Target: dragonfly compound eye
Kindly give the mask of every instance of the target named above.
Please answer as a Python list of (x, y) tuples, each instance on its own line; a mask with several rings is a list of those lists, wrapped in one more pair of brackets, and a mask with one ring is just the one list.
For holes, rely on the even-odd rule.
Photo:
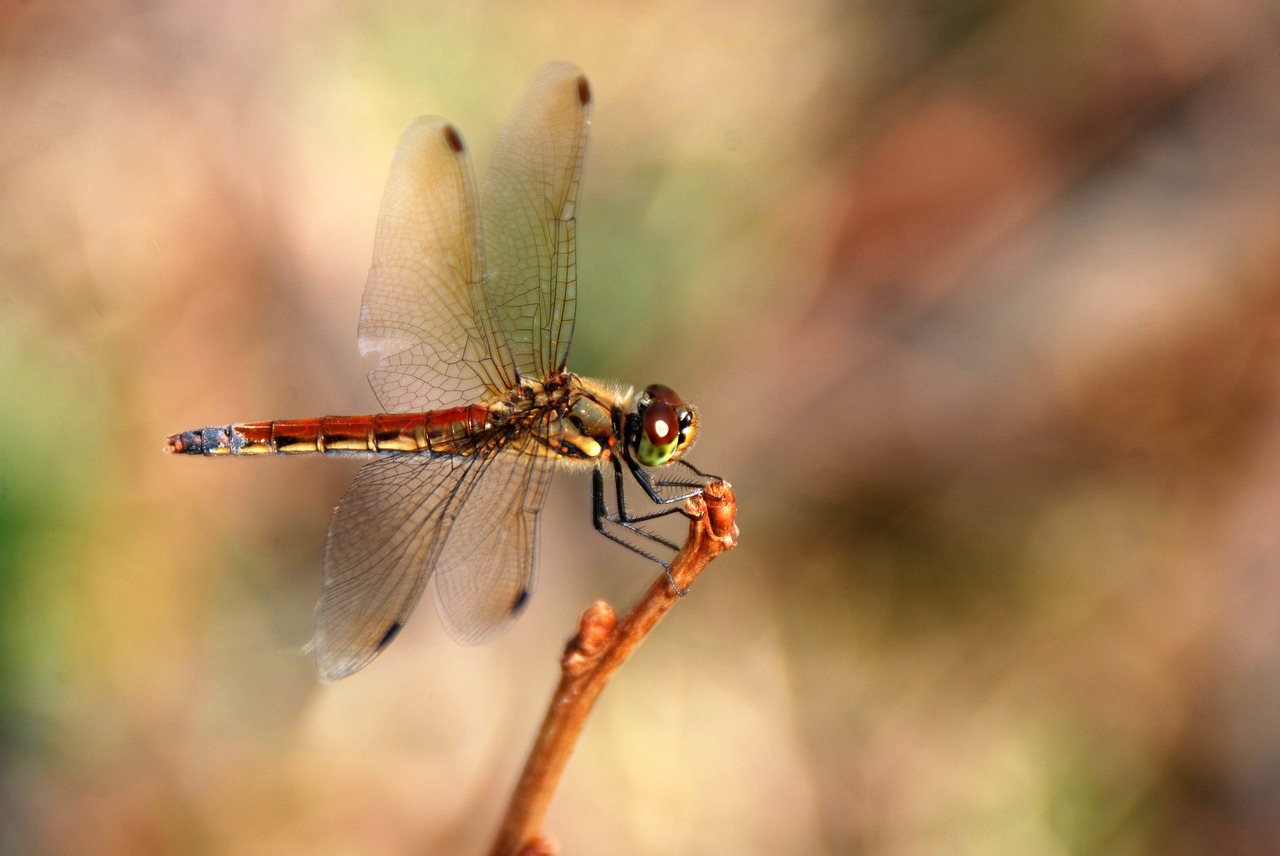
[(650, 467), (659, 466), (668, 462), (676, 450), (680, 432), (679, 420), (675, 410), (668, 402), (656, 397), (648, 403), (641, 416), (641, 434), (636, 452), (636, 457), (642, 465)]
[(646, 397), (651, 400), (664, 402), (674, 408), (680, 408), (683, 403), (680, 397), (674, 390), (667, 386), (660, 384), (651, 384), (644, 391)]
[(663, 446), (670, 444), (678, 434), (679, 423), (674, 409), (667, 403), (663, 401), (653, 401), (645, 411), (643, 422), (643, 428), (647, 437), (654, 445)]

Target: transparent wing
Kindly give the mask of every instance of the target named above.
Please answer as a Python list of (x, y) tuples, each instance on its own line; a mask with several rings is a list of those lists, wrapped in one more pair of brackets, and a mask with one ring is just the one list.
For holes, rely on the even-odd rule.
[(537, 558), (538, 518), (552, 474), (552, 457), (505, 454), (490, 461), (483, 479), (476, 482), (458, 513), (430, 581), (436, 606), (451, 636), (467, 645), (482, 642), (499, 633), (518, 613), (530, 594)]
[(416, 456), (395, 456), (366, 463), (335, 509), (325, 553), (323, 586), (312, 645), (321, 675), (334, 681), (363, 667), (387, 646), (404, 625), (434, 572), (435, 598), (449, 631), (461, 641), (474, 642), (490, 637), (514, 617), (526, 599), (534, 567), (537, 517), (550, 479), (552, 458), (499, 453), (496, 445), (482, 455), (427, 459)]
[(358, 333), (361, 354), (377, 353), (378, 366), (368, 377), (381, 406), (389, 412), (411, 412), (448, 407), (489, 399), (517, 383), (515, 366), (485, 292), (474, 182), (469, 158), (458, 132), (438, 117), (420, 117), (405, 129), (398, 145), (384, 192), (375, 236), (373, 261), (364, 293)]
[(583, 72), (572, 64), (560, 62), (544, 65), (532, 81), (499, 138), (481, 193), (488, 288), (497, 317), (521, 376), (538, 379), (564, 367), (572, 337), (576, 303), (576, 215), (578, 191), (585, 156), (591, 101), (589, 86)]
[(398, 456), (374, 460), (360, 469), (353, 483), (335, 509), (325, 550), (323, 591), (318, 606), (313, 648), (322, 677), (333, 681), (365, 666), (401, 629), (421, 595), (430, 572), (443, 545), (451, 517), (450, 512), (461, 500), (458, 488), (482, 466), (480, 458), (426, 459), (414, 456)]

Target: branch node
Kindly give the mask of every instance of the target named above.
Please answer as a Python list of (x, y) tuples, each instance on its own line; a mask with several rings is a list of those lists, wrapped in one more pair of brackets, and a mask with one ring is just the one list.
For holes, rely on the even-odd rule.
[(593, 668), (606, 649), (616, 627), (617, 619), (616, 613), (608, 603), (602, 600), (597, 600), (581, 613), (578, 632), (567, 644), (561, 662), (562, 671), (566, 676), (575, 677), (585, 673)]

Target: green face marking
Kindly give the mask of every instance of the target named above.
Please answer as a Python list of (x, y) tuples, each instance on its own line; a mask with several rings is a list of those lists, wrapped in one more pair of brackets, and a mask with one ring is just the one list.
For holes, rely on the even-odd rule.
[(669, 443), (661, 445), (654, 444), (650, 439), (647, 433), (642, 431), (639, 444), (636, 453), (636, 458), (643, 466), (650, 467), (661, 466), (670, 460), (676, 449), (678, 443), (674, 439)]

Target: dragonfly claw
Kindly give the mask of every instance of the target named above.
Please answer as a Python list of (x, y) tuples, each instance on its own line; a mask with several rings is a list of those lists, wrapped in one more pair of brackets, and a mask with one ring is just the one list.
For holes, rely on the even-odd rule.
[(680, 597), (684, 597), (688, 592), (688, 588), (682, 589), (676, 583), (671, 573), (669, 565), (664, 564), (667, 579), (673, 591)]

